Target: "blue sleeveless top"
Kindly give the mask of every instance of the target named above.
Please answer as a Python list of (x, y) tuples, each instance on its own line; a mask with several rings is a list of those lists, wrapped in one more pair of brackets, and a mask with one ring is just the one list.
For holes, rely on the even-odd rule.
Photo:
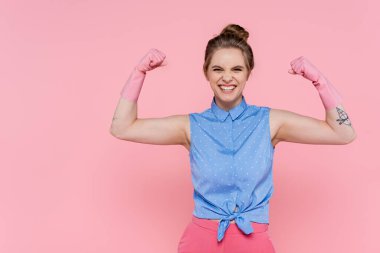
[(214, 96), (210, 108), (200, 113), (189, 113), (191, 146), (189, 152), (192, 180), (194, 189), (193, 196), (195, 205), (193, 215), (199, 218), (212, 219), (219, 219), (217, 241), (222, 240), (231, 220), (235, 220), (237, 227), (246, 234), (253, 233), (253, 227), (250, 222), (269, 223), (269, 200), (273, 193), (272, 164), (274, 148), (271, 142), (269, 123), (269, 107), (256, 106), (247, 104), (243, 95), (241, 103), (227, 112), (216, 105)]

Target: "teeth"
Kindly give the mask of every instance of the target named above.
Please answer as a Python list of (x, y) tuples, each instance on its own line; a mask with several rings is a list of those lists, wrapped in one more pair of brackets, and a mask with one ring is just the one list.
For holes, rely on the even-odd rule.
[(228, 86), (230, 87), (224, 86), (219, 86), (224, 90), (231, 90), (235, 88), (235, 86)]

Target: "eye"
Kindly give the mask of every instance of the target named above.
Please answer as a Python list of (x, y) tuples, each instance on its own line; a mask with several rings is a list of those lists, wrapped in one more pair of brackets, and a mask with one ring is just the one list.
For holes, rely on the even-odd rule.
[(234, 69), (237, 71), (243, 71), (240, 69)]
[(214, 71), (220, 71), (220, 69), (214, 69)]

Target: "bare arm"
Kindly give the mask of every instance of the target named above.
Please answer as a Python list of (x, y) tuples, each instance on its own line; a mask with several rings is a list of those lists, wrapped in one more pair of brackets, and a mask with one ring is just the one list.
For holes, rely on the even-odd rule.
[(315, 66), (308, 61), (305, 57), (302, 56), (295, 59), (290, 63), (292, 68), (288, 72), (291, 74), (298, 74), (311, 81), (319, 93), (321, 99), (325, 109), (326, 114), (325, 121), (284, 110), (272, 109), (270, 113), (270, 118), (273, 122), (277, 131), (275, 135), (276, 140), (302, 143), (319, 144), (347, 144), (351, 142), (356, 138), (356, 134), (352, 126), (347, 114), (344, 110), (341, 96), (327, 78), (326, 79)]
[(150, 144), (167, 145), (172, 145), (177, 144), (185, 146), (188, 150), (189, 144), (189, 137), (187, 133), (189, 132), (189, 118), (187, 114), (181, 115), (174, 115), (161, 118), (149, 118), (141, 119), (137, 118), (137, 103), (121, 98), (120, 99), (114, 115), (110, 129), (110, 133), (114, 136), (119, 139), (135, 142)]
[(336, 108), (326, 111), (326, 119), (325, 121), (285, 110), (275, 109), (271, 109), (270, 114), (271, 122), (279, 126), (275, 138), (279, 141), (295, 142), (299, 143), (314, 144), (347, 144), (351, 142), (356, 138), (356, 134), (347, 115), (344, 111), (343, 105), (339, 104)]
[(114, 136), (116, 137), (128, 127), (134, 123), (137, 119), (137, 102), (134, 102), (120, 97), (119, 101), (113, 116), (112, 123), (110, 129), (110, 133)]
[(157, 49), (152, 48), (142, 59), (138, 65), (134, 68), (129, 77), (121, 92), (121, 96), (114, 114), (110, 129), (110, 133), (117, 138), (128, 141), (152, 144), (159, 144), (163, 145), (176, 144), (184, 145), (189, 150), (189, 119), (188, 115), (175, 115), (162, 118), (155, 118), (139, 119), (137, 115), (137, 104), (139, 95), (145, 78), (146, 72), (151, 70), (159, 66), (163, 66), (162, 64), (165, 58), (165, 54)]

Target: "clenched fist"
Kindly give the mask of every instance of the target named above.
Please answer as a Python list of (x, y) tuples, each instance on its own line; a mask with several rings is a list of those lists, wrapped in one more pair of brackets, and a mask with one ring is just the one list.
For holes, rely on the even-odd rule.
[(293, 60), (290, 64), (292, 69), (291, 68), (288, 72), (291, 74), (299, 74), (306, 78), (307, 79), (313, 82), (318, 82), (318, 81), (321, 76), (321, 74), (319, 70), (307, 59), (303, 56), (302, 56)]
[(149, 71), (161, 65), (166, 57), (164, 53), (158, 50), (158, 49), (153, 48), (148, 51), (148, 52), (140, 61), (138, 65), (137, 64), (136, 69), (144, 73), (146, 73), (146, 71)]
[(293, 60), (290, 64), (292, 69), (288, 71), (291, 74), (298, 74), (302, 75), (306, 79), (310, 80), (319, 93), (324, 106), (326, 110), (330, 110), (330, 109), (334, 108), (342, 102), (342, 97), (328, 79), (313, 65), (304, 57), (302, 56)]

